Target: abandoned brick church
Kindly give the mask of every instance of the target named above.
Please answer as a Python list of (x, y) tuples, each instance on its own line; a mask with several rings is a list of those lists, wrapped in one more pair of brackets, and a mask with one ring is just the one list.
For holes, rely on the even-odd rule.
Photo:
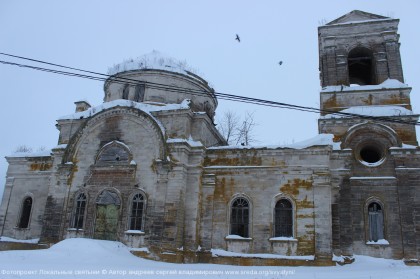
[[(405, 260), (415, 264), (420, 260), (420, 157), (415, 128), (419, 115), (413, 113), (410, 101), (410, 87), (405, 84), (400, 56), (398, 26), (399, 20), (355, 10), (318, 28), (319, 39), (320, 101), (319, 136), (304, 143), (286, 147), (229, 146), (215, 127), (213, 118), (218, 103), (213, 89), (200, 77), (184, 69), (180, 63), (152, 55), (116, 66), (104, 85), (104, 103), (93, 108), (85, 101), (76, 102), (76, 113), (58, 118), (56, 125), (60, 133), (57, 146), (45, 154), (18, 154), (7, 157), (8, 167), (5, 189), (0, 209), (1, 237), (17, 240), (39, 239), (38, 245), (55, 243), (66, 238), (80, 237), (120, 241), (133, 248), (133, 253), (153, 259), (177, 262), (204, 262), (255, 265), (324, 265), (333, 264), (338, 256), (351, 257), (356, 254)], [(2, 239), (3, 250), (10, 246)]]

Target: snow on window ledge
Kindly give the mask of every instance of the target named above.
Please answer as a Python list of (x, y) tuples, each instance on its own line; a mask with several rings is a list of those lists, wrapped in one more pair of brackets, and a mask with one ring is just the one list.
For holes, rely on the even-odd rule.
[(83, 229), (77, 228), (68, 228), (67, 231), (83, 231)]
[(273, 237), (268, 240), (271, 242), (297, 242), (298, 240), (292, 237)]
[(125, 231), (125, 234), (136, 235), (144, 235), (145, 233), (144, 231), (140, 230), (129, 230)]
[(370, 106), (356, 106), (347, 108), (337, 112), (328, 114), (320, 117), (320, 119), (336, 119), (353, 117), (355, 115), (370, 116), (374, 117), (387, 116), (412, 116), (415, 114), (411, 111), (401, 106), (395, 105), (372, 105)]
[(241, 241), (252, 241), (252, 238), (249, 238), (248, 236), (248, 238), (237, 235), (227, 235), (225, 238), (225, 240), (232, 240), (236, 241), (234, 240)]
[(389, 242), (387, 240), (383, 239), (379, 239), (379, 240), (375, 242), (376, 241), (367, 241), (366, 244), (369, 245), (389, 245)]
[(386, 80), (380, 84), (376, 85), (372, 85), (352, 86), (341, 85), (333, 86), (327, 86), (322, 88), (321, 92), (332, 92), (353, 91), (367, 91), (372, 90), (391, 89), (410, 88), (408, 85), (401, 82), (395, 79), (388, 79)]

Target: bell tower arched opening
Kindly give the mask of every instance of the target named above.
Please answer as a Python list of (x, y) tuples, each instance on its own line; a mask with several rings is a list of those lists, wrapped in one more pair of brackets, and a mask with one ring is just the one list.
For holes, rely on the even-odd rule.
[(348, 55), (348, 68), (349, 82), (350, 84), (367, 85), (372, 85), (376, 84), (376, 79), (373, 60), (373, 53), (370, 49), (362, 47), (357, 47), (350, 51)]

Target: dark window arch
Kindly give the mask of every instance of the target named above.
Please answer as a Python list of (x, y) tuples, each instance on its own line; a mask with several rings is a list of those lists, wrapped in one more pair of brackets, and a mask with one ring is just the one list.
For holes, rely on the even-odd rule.
[(238, 235), (242, 237), (249, 237), (249, 203), (247, 199), (240, 197), (242, 198), (236, 198), (232, 203), (231, 210), (230, 223), (231, 227), (230, 232), (231, 235)]
[(75, 208), (73, 220), (73, 228), (80, 229), (82, 229), (84, 224), (84, 217), (86, 208), (87, 198), (85, 194), (84, 193), (80, 193), (77, 197), (75, 203)]
[(284, 198), (278, 200), (275, 206), (275, 219), (274, 217), (275, 227), (274, 236), (277, 237), (292, 237), (293, 235), (293, 208), (292, 203), (288, 200)]
[(29, 226), (30, 217), (32, 208), (33, 201), (31, 197), (26, 197), (23, 202), (21, 209), (21, 212), (18, 227), (21, 228), (28, 228)]
[(135, 194), (131, 201), (131, 208), (129, 220), (129, 229), (132, 230), (143, 230), (143, 217), (144, 213), (145, 201), (144, 197), (142, 194), (138, 193), (139, 194)]
[(383, 239), (384, 239), (384, 224), (383, 211), (382, 207), (379, 203), (375, 202), (369, 203), (368, 210), (369, 233), (369, 241), (377, 242), (378, 240)]
[(374, 67), (373, 54), (371, 50), (367, 48), (361, 47), (356, 47), (349, 52), (348, 57), (348, 65), (349, 83), (352, 84), (367, 85), (371, 85), (376, 84), (376, 79)]

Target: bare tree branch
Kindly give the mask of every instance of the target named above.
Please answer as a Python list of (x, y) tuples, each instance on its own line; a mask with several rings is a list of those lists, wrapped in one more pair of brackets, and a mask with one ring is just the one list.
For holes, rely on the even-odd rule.
[(21, 145), (17, 147), (14, 152), (17, 153), (30, 153), (32, 152), (32, 148), (25, 145)]
[(246, 112), (245, 118), (244, 119), (241, 125), (238, 129), (238, 135), (236, 139), (236, 144), (247, 145), (255, 141), (255, 136), (254, 138), (253, 130), (256, 125), (254, 118), (253, 113)]
[(256, 141), (253, 134), (253, 129), (257, 124), (255, 123), (253, 113), (246, 112), (244, 120), (240, 120), (239, 116), (235, 113), (231, 111), (228, 111), (223, 114), (222, 118), (219, 123), (219, 130), (225, 138), (229, 145), (248, 145), (251, 143)]
[(228, 143), (229, 145), (234, 143), (235, 141), (237, 130), (239, 123), (239, 118), (234, 112), (230, 111), (226, 111), (223, 115), (221, 120), (219, 124), (219, 130), (224, 137)]

